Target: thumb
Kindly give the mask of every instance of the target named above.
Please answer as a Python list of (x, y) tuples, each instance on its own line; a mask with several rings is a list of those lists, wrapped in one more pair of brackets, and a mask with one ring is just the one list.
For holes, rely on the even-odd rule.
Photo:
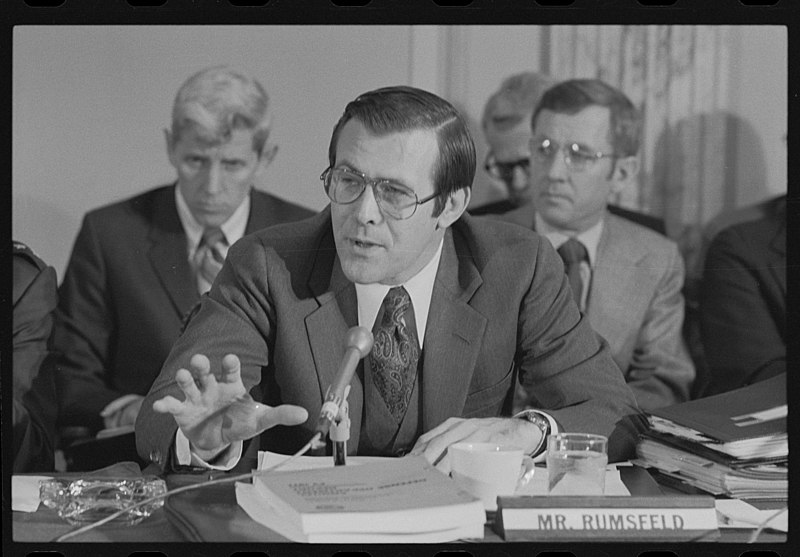
[(273, 427), (277, 425), (285, 425), (289, 426), (303, 424), (308, 418), (308, 413), (305, 408), (299, 406), (286, 404), (275, 407), (265, 407), (265, 412), (259, 419), (261, 426), (267, 428)]

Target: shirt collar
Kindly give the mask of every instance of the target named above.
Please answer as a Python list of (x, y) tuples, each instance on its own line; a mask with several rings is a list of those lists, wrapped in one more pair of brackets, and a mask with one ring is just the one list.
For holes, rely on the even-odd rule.
[(584, 245), (587, 251), (590, 267), (594, 267), (598, 248), (604, 225), (604, 218), (602, 218), (594, 225), (588, 229), (576, 235), (576, 234), (558, 229), (548, 224), (537, 212), (535, 215), (535, 230), (550, 241), (554, 248), (557, 249), (569, 239), (574, 237)]
[[(187, 237), (190, 258), (196, 250), (201, 240), (204, 227), (197, 222), (179, 188), (176, 183), (175, 190), (175, 200), (179, 218)], [(251, 196), (248, 194), (240, 205), (229, 218), (220, 227), (229, 245), (234, 243), (244, 236), (250, 212)]]
[[(439, 244), (435, 254), (424, 268), (402, 285), (409, 294), (413, 304), (416, 328), (418, 333), (420, 348), (422, 348), (433, 288), (442, 252), (443, 240)], [(375, 283), (371, 284), (361, 284), (355, 283), (359, 318), (359, 325), (372, 330), (384, 298), (392, 286)]]

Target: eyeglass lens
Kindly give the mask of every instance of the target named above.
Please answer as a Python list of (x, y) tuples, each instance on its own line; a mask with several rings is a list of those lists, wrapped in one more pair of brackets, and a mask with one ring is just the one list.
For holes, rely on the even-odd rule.
[(379, 179), (370, 179), (356, 172), (340, 168), (326, 170), (322, 177), (326, 184), (326, 190), (330, 199), (336, 203), (347, 204), (354, 202), (362, 195), (368, 185), (373, 187), (373, 192), (379, 207), (389, 215), (399, 219), (409, 218), (415, 212), (418, 201), (416, 194), (404, 186), (387, 180)]

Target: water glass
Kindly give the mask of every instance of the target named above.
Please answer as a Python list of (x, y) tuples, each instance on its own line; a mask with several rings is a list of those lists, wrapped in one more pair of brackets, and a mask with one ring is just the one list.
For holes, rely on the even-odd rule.
[(561, 433), (548, 436), (546, 461), (548, 476), (548, 495), (603, 495), (605, 487), (605, 473), (607, 462), (607, 437), (600, 435), (581, 433)]

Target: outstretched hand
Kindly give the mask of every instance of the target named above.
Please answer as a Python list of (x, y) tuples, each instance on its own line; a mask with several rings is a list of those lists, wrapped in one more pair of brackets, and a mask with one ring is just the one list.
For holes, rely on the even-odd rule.
[(219, 451), (234, 442), (249, 439), (276, 425), (297, 425), (306, 421), (308, 414), (304, 408), (292, 405), (272, 407), (255, 402), (247, 392), (241, 378), (241, 365), (237, 356), (228, 353), (223, 359), (219, 378), (212, 373), (208, 357), (196, 353), (190, 360), (190, 369), (180, 368), (174, 378), (185, 396), (183, 401), (167, 396), (154, 402), (153, 408), (156, 412), (172, 414), (182, 432), (194, 447), (203, 451)]

